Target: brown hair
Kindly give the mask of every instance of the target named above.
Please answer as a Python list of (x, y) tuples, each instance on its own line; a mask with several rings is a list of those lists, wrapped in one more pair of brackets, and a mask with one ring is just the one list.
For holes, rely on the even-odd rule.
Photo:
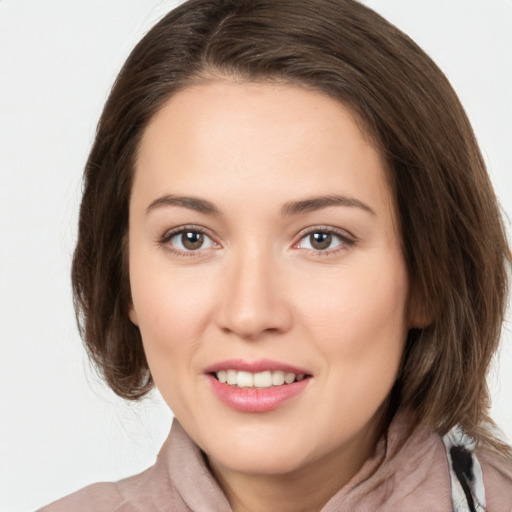
[(153, 385), (138, 328), (129, 321), (130, 288), (127, 269), (127, 238), (129, 199), (138, 144), (150, 119), (177, 90), (212, 76), (229, 76), (248, 81), (279, 81), (308, 87), (335, 98), (352, 110), (386, 161), (399, 216), (404, 249), (416, 302), (429, 320), (427, 327), (410, 330), (399, 377), (391, 395), (392, 404), (412, 410), (416, 423), (426, 423), (442, 434), (457, 423), (479, 442), (507, 451), (491, 434), (486, 374), (492, 357), (497, 350), (506, 301), (510, 255), (497, 202), (470, 124), (457, 97), (443, 73), (411, 39), (370, 9), (352, 0), (189, 0), (165, 16), (136, 46), (119, 75), (103, 111), (85, 171), (83, 198), (80, 211), (79, 234), (72, 269), (73, 290), (80, 329), (88, 352), (113, 390), (122, 397), (135, 400), (149, 391)]

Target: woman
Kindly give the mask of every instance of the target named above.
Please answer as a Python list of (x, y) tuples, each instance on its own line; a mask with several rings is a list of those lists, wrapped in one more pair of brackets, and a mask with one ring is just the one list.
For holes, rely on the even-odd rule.
[(150, 31), (128, 58), (105, 107), (87, 166), (73, 276), (76, 305), (85, 344), (112, 389), (125, 398), (138, 399), (156, 385), (177, 418), (155, 466), (144, 473), (118, 483), (93, 485), (42, 510), (509, 510), (512, 506), (511, 450), (492, 434), (485, 375), (498, 343), (505, 304), (510, 256), (495, 197), (469, 123), (454, 93), (441, 72), (413, 42), (372, 11), (353, 1), (233, 1), (193, 0), (175, 9)]

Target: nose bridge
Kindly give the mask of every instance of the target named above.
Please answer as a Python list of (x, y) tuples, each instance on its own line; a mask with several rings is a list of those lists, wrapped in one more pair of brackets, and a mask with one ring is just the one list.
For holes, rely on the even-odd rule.
[(272, 250), (264, 243), (254, 241), (245, 245), (233, 253), (226, 271), (226, 286), (221, 292), (223, 297), (219, 315), (219, 324), (222, 329), (230, 331), (245, 339), (256, 338), (264, 332), (281, 332), (289, 328), (291, 320), (291, 315), (277, 277), (279, 272), (278, 263)]

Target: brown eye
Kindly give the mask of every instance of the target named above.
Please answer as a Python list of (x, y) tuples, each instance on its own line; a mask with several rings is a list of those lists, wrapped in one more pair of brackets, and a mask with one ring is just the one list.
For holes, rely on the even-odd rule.
[(309, 233), (305, 233), (299, 241), (294, 247), (300, 249), (304, 249), (328, 255), (329, 254), (336, 253), (338, 250), (347, 249), (356, 243), (355, 239), (351, 237), (348, 233), (340, 232), (335, 228), (329, 229), (313, 229)]
[(188, 250), (195, 250), (200, 249), (204, 242), (204, 234), (197, 232), (188, 231), (181, 234), (181, 242), (184, 248)]
[(317, 232), (309, 235), (309, 241), (312, 248), (316, 250), (324, 250), (330, 247), (332, 240), (332, 234), (325, 232)]
[(209, 249), (216, 247), (215, 242), (207, 235), (199, 230), (187, 229), (183, 229), (165, 237), (164, 236), (163, 244), (169, 246), (170, 249), (179, 253), (194, 252), (194, 251), (199, 252), (200, 250)]

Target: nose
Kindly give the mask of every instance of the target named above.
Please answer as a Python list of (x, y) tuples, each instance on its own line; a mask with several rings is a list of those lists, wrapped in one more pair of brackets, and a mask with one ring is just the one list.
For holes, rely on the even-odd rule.
[(283, 275), (274, 259), (260, 250), (247, 251), (232, 261), (221, 284), (219, 307), (217, 311), (217, 325), (225, 332), (234, 334), (245, 340), (257, 340), (264, 336), (283, 333), (291, 328), (293, 320), (292, 310), (286, 298)]

